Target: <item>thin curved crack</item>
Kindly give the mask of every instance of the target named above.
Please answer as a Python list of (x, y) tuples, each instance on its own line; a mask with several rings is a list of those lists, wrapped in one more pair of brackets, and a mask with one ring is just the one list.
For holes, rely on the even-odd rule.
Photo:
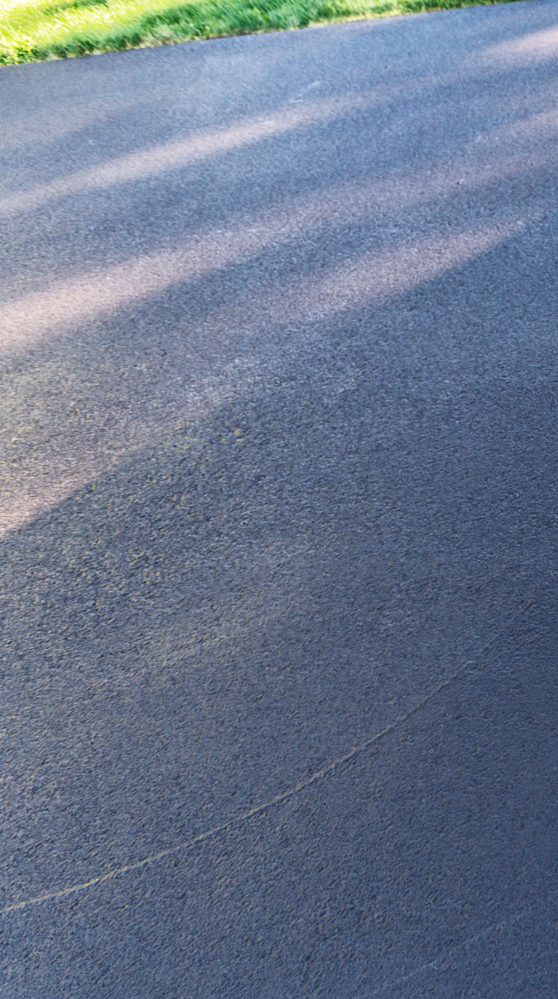
[(523, 909), (504, 920), (491, 924), (462, 942), (449, 949), (443, 957), (424, 964), (408, 974), (387, 983), (379, 989), (369, 993), (367, 999), (384, 994), (391, 989), (404, 985), (423, 974), (433, 971), (443, 970), (451, 966), (455, 966), (454, 957), (460, 952), (487, 938), (491, 935), (514, 925), (531, 913), (540, 903), (535, 903)]
[[(475, 658), (464, 663), (450, 676), (437, 685), (411, 708), (370, 738), (348, 751), (308, 777), (265, 802), (250, 809), (209, 830), (181, 843), (119, 868), (110, 870), (85, 882), (11, 904), (0, 910), (0, 915), (4, 915), (42, 903), (59, 900), (105, 883), (163, 860), (169, 857), (192, 849), (196, 846), (281, 804), (339, 769), (380, 741), (406, 722), (453, 682), (469, 667), (473, 666), (495, 643), (499, 636), (499, 633), (487, 642)], [(524, 603), (521, 616), (528, 610), (532, 603), (531, 599)], [(412, 975), (420, 973), (420, 969)]]

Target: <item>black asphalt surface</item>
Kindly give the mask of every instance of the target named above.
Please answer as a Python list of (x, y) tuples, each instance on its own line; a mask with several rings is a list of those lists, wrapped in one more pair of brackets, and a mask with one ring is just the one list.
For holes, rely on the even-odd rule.
[(2, 999), (463, 999), (543, 999), (558, 996), (557, 730), (558, 348), (558, 2), (530, 1), (1, 69), (1, 467), (2, 717), (3, 880), (0, 925)]

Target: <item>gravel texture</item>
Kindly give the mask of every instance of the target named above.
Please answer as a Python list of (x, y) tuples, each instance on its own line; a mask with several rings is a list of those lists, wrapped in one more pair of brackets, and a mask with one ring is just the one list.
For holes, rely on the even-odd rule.
[(558, 993), (556, 600), (558, 343), (557, 325), (558, 2), (515, 3), (1, 69), (0, 531), (3, 833), (0, 955), (5, 999), (463, 999), (554, 999)]

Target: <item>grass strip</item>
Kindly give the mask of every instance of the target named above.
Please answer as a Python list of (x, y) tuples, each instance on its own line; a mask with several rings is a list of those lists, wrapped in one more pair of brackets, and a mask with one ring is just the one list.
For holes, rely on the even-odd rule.
[(303, 27), (318, 24), (484, 4), (495, 0), (202, 0), (169, 3), (165, 0), (7, 0), (0, 0), (0, 64), (11, 64), (159, 45), (182, 41)]

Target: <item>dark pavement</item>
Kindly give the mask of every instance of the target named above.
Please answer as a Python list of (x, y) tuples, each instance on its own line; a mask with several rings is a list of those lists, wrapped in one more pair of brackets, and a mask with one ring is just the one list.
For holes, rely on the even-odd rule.
[(2, 802), (1, 999), (423, 999), (554, 999), (558, 994), (557, 728), (558, 350), (558, 2), (525, 2), (1, 69), (0, 536), (2, 707)]

